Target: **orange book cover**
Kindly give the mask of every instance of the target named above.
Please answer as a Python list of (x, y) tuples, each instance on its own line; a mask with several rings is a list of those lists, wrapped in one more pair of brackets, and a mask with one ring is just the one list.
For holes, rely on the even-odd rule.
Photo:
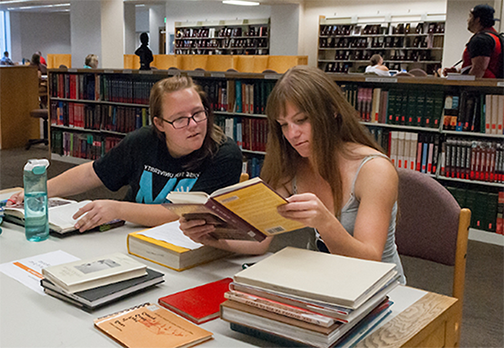
[(203, 329), (198, 326), (155, 304), (150, 303), (146, 303), (107, 316), (95, 319), (93, 324), (99, 329), (121, 344), (126, 347), (139, 347), (148, 348), (161, 347), (165, 348), (174, 347), (190, 347), (212, 338), (212, 333)]

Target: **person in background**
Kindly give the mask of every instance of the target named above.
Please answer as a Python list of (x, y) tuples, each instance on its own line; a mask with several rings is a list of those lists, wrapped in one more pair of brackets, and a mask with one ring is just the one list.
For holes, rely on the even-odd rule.
[(41, 51), (40, 51), (35, 52), (40, 56), (40, 63), (46, 66), (47, 66), (47, 65), (46, 61), (42, 55)]
[(471, 9), (467, 22), (467, 27), (470, 32), (474, 34), (466, 45), (462, 57), (462, 66), (460, 70), (454, 67), (446, 68), (443, 71), (443, 75), (456, 72), (465, 73), (480, 78), (503, 78), (504, 70), (503, 64), (504, 64), (503, 48), (497, 32), (493, 27), (495, 23), (494, 15), (495, 11), (490, 5), (478, 5)]
[(35, 66), (38, 70), (39, 79), (42, 75), (47, 75), (47, 69), (46, 65), (40, 63), (40, 55), (39, 55), (36, 53), (35, 52), (32, 56), (29, 66)]
[(389, 69), (384, 65), (383, 64), (383, 58), (378, 54), (374, 54), (370, 59), (370, 64), (372, 65), (367, 66), (365, 70), (365, 73), (376, 73), (377, 75), (384, 76), (390, 76), (389, 71)]
[[(261, 175), (262, 179), (287, 199), (288, 203), (278, 208), (278, 212), (285, 217), (297, 221), (315, 229), (316, 245), (311, 246), (319, 251), (365, 259), (395, 263), (402, 283), (406, 282), (395, 242), (395, 224), (397, 211), (398, 175), (394, 166), (373, 139), (365, 127), (360, 124), (358, 114), (349, 103), (338, 86), (320, 69), (306, 66), (297, 66), (288, 70), (277, 82), (268, 99), (266, 110), (269, 128), (266, 154)], [(272, 239), (268, 237), (261, 242), (226, 240), (216, 240), (207, 235), (215, 229), (203, 220), (187, 220), (180, 218), (181, 228), (187, 236), (197, 242), (238, 253), (259, 254), (266, 252)]]
[(7, 51), (5, 51), (3, 56), (0, 60), (0, 65), (15, 65), (9, 57), (9, 52)]
[(90, 69), (94, 69), (98, 68), (99, 61), (98, 60), (98, 56), (94, 54), (88, 54), (85, 59), (84, 68)]
[[(160, 204), (168, 202), (165, 196), (172, 191), (203, 191), (209, 194), (216, 190), (239, 182), (242, 165), (242, 154), (235, 141), (225, 136), (222, 130), (214, 124), (214, 115), (207, 97), (200, 87), (194, 84), (190, 77), (175, 76), (157, 82), (152, 88), (150, 98), (150, 114), (152, 125), (131, 132), (115, 147), (98, 160), (79, 165), (49, 180), (47, 184), (48, 197), (65, 197), (84, 192), (102, 185), (115, 192), (127, 184), (129, 189), (124, 201), (106, 200), (96, 200), (83, 207), (72, 217), (77, 220), (75, 227), (82, 232), (115, 219), (120, 219), (146, 226), (156, 226), (179, 218)], [(24, 197), (23, 192), (19, 192), (10, 197), (16, 202), (22, 202)]]
[(140, 36), (141, 46), (135, 51), (135, 55), (139, 56), (140, 60), (140, 70), (150, 70), (150, 64), (153, 60), (153, 58), (152, 51), (148, 48), (149, 38), (148, 34), (144, 32)]

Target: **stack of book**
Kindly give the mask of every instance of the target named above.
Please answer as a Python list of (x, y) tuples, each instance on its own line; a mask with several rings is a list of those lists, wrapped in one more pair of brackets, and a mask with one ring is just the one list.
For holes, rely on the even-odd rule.
[(87, 311), (91, 311), (104, 305), (152, 286), (163, 282), (164, 274), (148, 268), (143, 264), (121, 253), (116, 253), (96, 258), (76, 261), (47, 267), (42, 270), (43, 277), (41, 284), (45, 293), (75, 305)]
[(353, 346), (389, 314), (391, 303), (386, 295), (398, 285), (398, 275), (394, 264), (364, 260), (288, 247), (236, 274), (225, 297), (229, 300), (221, 304), (221, 318), (231, 323), (230, 329), (288, 346), (300, 346), (329, 347), (335, 345), (347, 347)]

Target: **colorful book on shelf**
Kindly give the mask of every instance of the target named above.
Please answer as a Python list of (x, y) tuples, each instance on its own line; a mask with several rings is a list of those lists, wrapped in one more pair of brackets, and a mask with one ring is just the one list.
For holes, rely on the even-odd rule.
[[(287, 247), (233, 276), (234, 282), (255, 287), (309, 299), (313, 299), (353, 309), (359, 307), (397, 276), (395, 264), (372, 261), (290, 247)], [(313, 265), (326, 265), (320, 268), (314, 268)]]
[(143, 276), (147, 274), (145, 265), (122, 253), (115, 253), (108, 255), (51, 266), (42, 269), (43, 276), (57, 286), (70, 293), (73, 293), (102, 286), (137, 277)]
[(144, 304), (102, 317), (95, 319), (94, 326), (121, 344), (126, 347), (163, 348), (190, 347), (212, 338), (212, 333), (203, 329), (198, 326), (155, 304), (149, 303)]
[(52, 282), (45, 278), (41, 280), (41, 285), (46, 293), (52, 296), (71, 303), (87, 311), (91, 311), (130, 295), (134, 294), (157, 284), (164, 282), (164, 274), (147, 268), (147, 274), (142, 276), (94, 288), (74, 293), (70, 293), (53, 284)]
[(203, 323), (219, 317), (220, 304), (225, 301), (224, 293), (229, 290), (229, 285), (233, 280), (230, 278), (225, 278), (220, 280), (192, 288), (169, 295), (159, 298), (158, 303), (172, 311), (197, 324)]
[[(75, 223), (78, 222), (71, 217), (82, 207), (91, 202), (88, 200), (79, 202), (60, 198), (48, 198), (49, 229), (53, 232), (61, 235), (76, 231)], [(24, 225), (24, 202), (5, 207), (5, 220), (11, 222), (25, 226)], [(124, 220), (115, 220), (99, 226), (92, 230), (97, 231), (106, 231), (110, 229), (124, 225)]]
[(217, 239), (236, 239), (261, 241), (267, 237), (305, 227), (301, 223), (282, 217), (277, 211), (277, 207), (287, 203), (286, 199), (281, 196), (258, 177), (215, 191), (211, 195), (201, 192), (170, 192), (166, 198), (173, 203), (163, 205), (168, 209), (180, 216), (184, 216), (188, 220), (200, 219), (214, 225), (216, 229), (211, 235)]
[(183, 234), (179, 227), (179, 222), (175, 221), (149, 229), (130, 233), (127, 238), (127, 243), (128, 253), (172, 269), (178, 271), (180, 271), (230, 255), (230, 252), (193, 242), (192, 240)]

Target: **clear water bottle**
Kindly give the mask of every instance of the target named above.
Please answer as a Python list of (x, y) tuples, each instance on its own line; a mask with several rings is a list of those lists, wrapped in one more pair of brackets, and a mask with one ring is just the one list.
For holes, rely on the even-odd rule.
[(40, 160), (29, 160), (24, 168), (24, 200), (25, 222), (25, 233), (27, 240), (36, 242), (46, 240), (49, 235), (48, 212), (47, 187), (47, 173), (46, 168), (50, 165), (47, 159)]

